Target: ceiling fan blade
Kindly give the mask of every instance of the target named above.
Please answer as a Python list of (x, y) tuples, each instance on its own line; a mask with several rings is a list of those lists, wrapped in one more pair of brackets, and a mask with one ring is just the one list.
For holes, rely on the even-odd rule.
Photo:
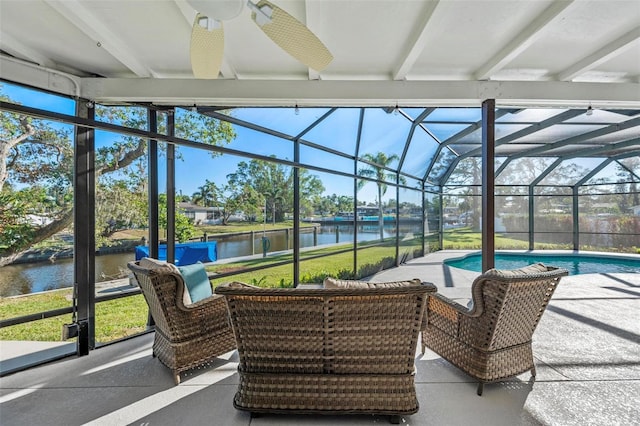
[(254, 21), (275, 43), (292, 56), (307, 66), (317, 71), (321, 71), (327, 67), (333, 59), (332, 55), (322, 42), (303, 24), (280, 8), (266, 0), (261, 0), (253, 6), (249, 4), (253, 10), (251, 16)]
[(224, 33), (222, 23), (201, 14), (197, 14), (194, 21), (192, 30), (190, 46), (190, 54), (192, 70), (195, 77), (201, 79), (215, 79), (218, 77), (223, 58), (224, 50)]

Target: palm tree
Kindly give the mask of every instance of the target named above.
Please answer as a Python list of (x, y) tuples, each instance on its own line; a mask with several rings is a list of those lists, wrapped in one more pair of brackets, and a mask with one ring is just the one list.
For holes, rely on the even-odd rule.
[[(398, 155), (394, 154), (388, 157), (383, 151), (376, 154), (365, 153), (361, 158), (369, 163), (365, 167), (358, 170), (358, 175), (362, 177), (372, 178), (376, 180), (378, 192), (377, 202), (378, 204), (378, 216), (380, 236), (380, 240), (384, 240), (383, 225), (384, 227), (383, 205), (382, 198), (387, 190), (386, 180), (395, 179), (396, 173), (389, 172), (385, 169), (393, 162), (399, 159)], [(358, 191), (369, 182), (366, 180), (358, 180)], [(400, 176), (400, 182), (404, 183), (405, 179)]]
[(197, 188), (197, 192), (192, 195), (192, 200), (194, 204), (198, 204), (207, 207), (213, 206), (215, 200), (217, 195), (218, 189), (215, 183), (208, 180), (205, 181), (205, 184)]
[[(286, 189), (282, 187), (275, 187), (271, 189), (264, 192), (263, 194), (266, 200), (270, 202), (272, 210), (272, 217), (273, 225), (275, 225), (276, 217), (276, 205), (279, 201), (281, 203), (285, 201), (286, 197), (285, 193)], [(266, 210), (265, 213), (266, 216)]]

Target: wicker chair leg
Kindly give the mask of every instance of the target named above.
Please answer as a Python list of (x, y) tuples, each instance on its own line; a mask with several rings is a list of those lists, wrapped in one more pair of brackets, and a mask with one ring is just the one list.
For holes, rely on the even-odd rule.
[(483, 392), (484, 384), (483, 382), (479, 382), (477, 390), (477, 394), (478, 396), (482, 396)]
[(179, 385), (181, 380), (179, 372), (175, 372), (173, 373), (174, 377), (174, 381), (176, 385)]
[(393, 424), (400, 424), (401, 422), (401, 416), (399, 415), (391, 415), (389, 419), (390, 423)]
[(536, 376), (536, 369), (534, 365), (531, 369), (531, 375), (534, 379)]

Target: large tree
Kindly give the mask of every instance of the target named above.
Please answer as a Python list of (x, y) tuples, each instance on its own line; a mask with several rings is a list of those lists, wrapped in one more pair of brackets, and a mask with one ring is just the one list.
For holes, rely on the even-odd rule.
[(204, 184), (198, 187), (196, 192), (192, 195), (191, 199), (194, 204), (201, 205), (206, 207), (210, 207), (214, 206), (217, 195), (220, 191), (217, 185), (207, 179)]
[(222, 208), (222, 224), (227, 225), (231, 216), (237, 213), (242, 213), (249, 221), (255, 221), (255, 219), (260, 212), (261, 208), (264, 204), (264, 196), (260, 194), (253, 188), (246, 184), (241, 186), (232, 184), (226, 184), (218, 195), (218, 203)]
[[(73, 147), (70, 126), (61, 126), (19, 114), (0, 112), (0, 196), (11, 209), (0, 209), (0, 266), (11, 262), (23, 251), (65, 229), (71, 230), (73, 215), (72, 191)], [(143, 138), (100, 132), (101, 143), (97, 145), (95, 166), (97, 195), (96, 200), (96, 227), (97, 241), (101, 241), (121, 224), (139, 220), (138, 215), (132, 213), (131, 209), (146, 210), (146, 178), (145, 157), (147, 140)], [(208, 144), (218, 145), (232, 140), (236, 136), (229, 123), (186, 111), (176, 115), (176, 135)], [(104, 107), (96, 105), (96, 119), (128, 127), (146, 129), (147, 113), (146, 108), (126, 107)], [(47, 195), (46, 202), (34, 199), (27, 189), (42, 187)], [(22, 214), (18, 217), (15, 213), (19, 208), (28, 213), (47, 217), (41, 224)], [(4, 238), (6, 229), (10, 229), (10, 237)], [(12, 102), (9, 98), (0, 94), (3, 100)]]
[(322, 216), (333, 215), (339, 212), (352, 212), (354, 207), (354, 196), (338, 195), (334, 193), (330, 195), (321, 197), (316, 201), (315, 210), (321, 214)]
[[(375, 179), (377, 187), (377, 192), (378, 218), (379, 224), (380, 240), (384, 240), (384, 217), (382, 196), (386, 193), (388, 186), (385, 182), (396, 179), (396, 173), (386, 170), (393, 162), (399, 160), (398, 156), (394, 154), (390, 156), (383, 152), (379, 152), (375, 154), (367, 153), (362, 156), (362, 159), (368, 162), (366, 166), (358, 170), (358, 176)], [(359, 180), (357, 185), (359, 190), (370, 181), (367, 180)], [(400, 182), (404, 183), (405, 179), (400, 176)]]
[[(285, 213), (293, 211), (293, 169), (274, 162), (254, 159), (247, 163), (243, 161), (238, 164), (236, 172), (227, 175), (229, 184), (241, 187), (248, 186), (266, 199), (267, 210), (266, 215), (272, 217), (273, 223), (284, 220)], [(313, 207), (313, 202), (324, 190), (321, 180), (316, 176), (312, 175), (305, 169), (299, 169), (300, 201), (300, 208), (302, 212), (306, 212)]]

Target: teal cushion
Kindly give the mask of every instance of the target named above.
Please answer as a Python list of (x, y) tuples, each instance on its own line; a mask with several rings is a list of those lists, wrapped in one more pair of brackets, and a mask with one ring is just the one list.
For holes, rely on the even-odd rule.
[(180, 266), (178, 268), (184, 280), (192, 302), (195, 303), (212, 295), (212, 288), (203, 264), (201, 262), (197, 262), (196, 264)]

